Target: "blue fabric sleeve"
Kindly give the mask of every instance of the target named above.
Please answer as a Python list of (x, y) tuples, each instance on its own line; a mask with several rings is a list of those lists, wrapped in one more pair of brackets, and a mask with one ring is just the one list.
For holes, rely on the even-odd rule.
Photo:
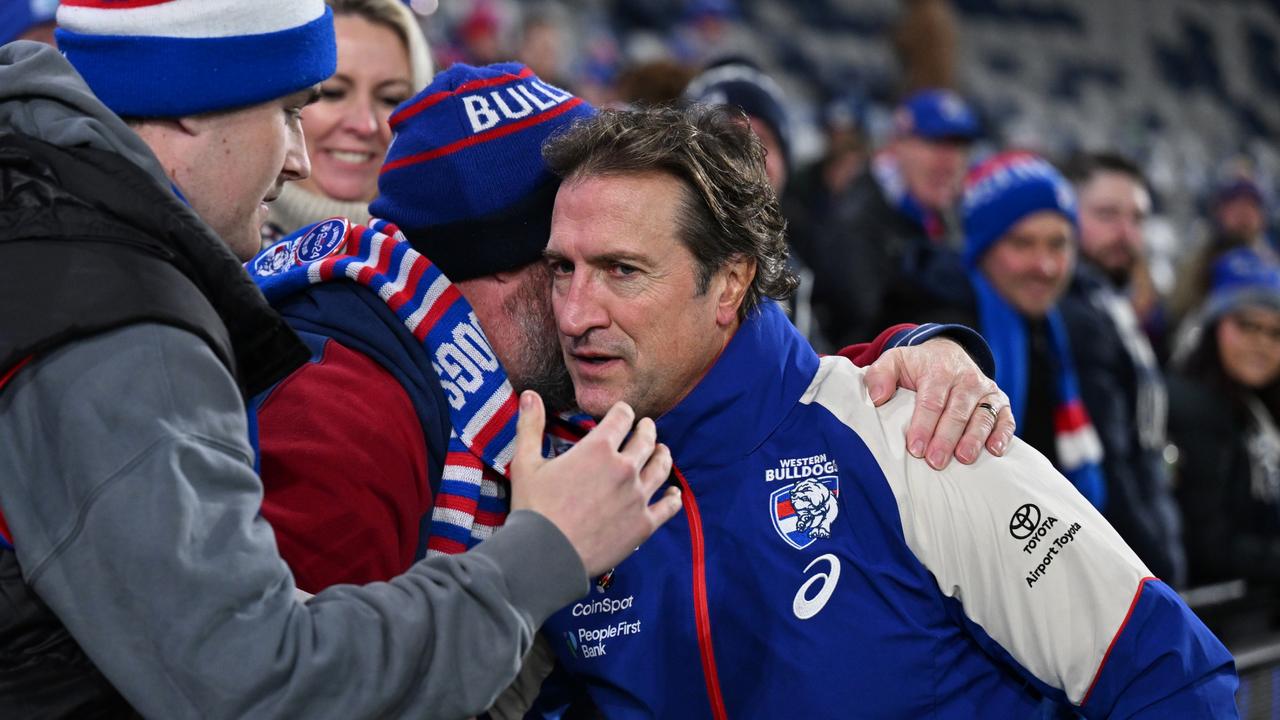
[(1238, 682), (1232, 657), (1222, 644), (1165, 582), (1152, 579), (1144, 584), (1127, 621), (1116, 638), (1080, 711), (1086, 717), (1163, 718), (1238, 718), (1234, 697)]
[(905, 329), (894, 334), (885, 345), (885, 349), (918, 345), (930, 339), (941, 337), (955, 341), (968, 353), (984, 374), (993, 379), (995, 378), (995, 362), (989, 346), (978, 332), (964, 325), (954, 324), (925, 323), (910, 329)]

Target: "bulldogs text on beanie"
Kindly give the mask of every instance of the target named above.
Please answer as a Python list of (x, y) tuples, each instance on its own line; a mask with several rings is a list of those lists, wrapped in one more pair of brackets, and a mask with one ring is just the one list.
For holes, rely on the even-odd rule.
[(1070, 185), (1050, 163), (1033, 153), (1015, 151), (997, 154), (974, 168), (966, 177), (962, 208), (965, 236), (964, 259), (968, 267), (975, 267), (983, 254), (1013, 226), (1028, 215), (1045, 210), (1059, 212), (1073, 224), (1077, 224), (1076, 197)]
[(540, 80), (532, 71), (520, 63), (501, 63), (483, 67), (457, 64), (436, 75), (431, 84), (415, 97), (401, 105), (389, 119), (395, 134), (379, 178), (379, 196), (370, 206), (370, 212), (395, 224), (408, 238), (413, 247), (433, 261), (451, 280), (458, 281), (520, 268), (540, 258), (548, 240), (554, 197), (560, 183), (543, 163), (541, 145), (551, 135), (580, 119), (596, 113), (585, 101)]
[(58, 10), (57, 45), (98, 97), (111, 110), (122, 117), (177, 117), (248, 106), (279, 98), (321, 82), (336, 70), (336, 49), (331, 12), (321, 0), (62, 0)]

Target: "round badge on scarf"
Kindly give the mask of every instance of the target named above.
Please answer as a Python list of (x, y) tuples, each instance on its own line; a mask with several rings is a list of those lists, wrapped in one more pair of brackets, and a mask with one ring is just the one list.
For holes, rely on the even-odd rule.
[(293, 247), (294, 243), (287, 241), (276, 244), (264, 251), (254, 260), (252, 270), (254, 274), (264, 277), (275, 275), (283, 272), (294, 265)]
[(337, 253), (344, 249), (349, 223), (345, 218), (330, 218), (319, 223), (295, 242), (293, 254), (296, 263), (300, 265), (318, 261)]

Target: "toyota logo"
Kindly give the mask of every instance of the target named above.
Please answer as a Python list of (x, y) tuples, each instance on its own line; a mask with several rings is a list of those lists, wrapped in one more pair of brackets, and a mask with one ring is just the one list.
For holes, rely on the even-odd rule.
[(1026, 539), (1034, 533), (1041, 520), (1041, 511), (1036, 505), (1028, 503), (1019, 507), (1013, 515), (1009, 523), (1009, 529), (1012, 536), (1018, 540)]

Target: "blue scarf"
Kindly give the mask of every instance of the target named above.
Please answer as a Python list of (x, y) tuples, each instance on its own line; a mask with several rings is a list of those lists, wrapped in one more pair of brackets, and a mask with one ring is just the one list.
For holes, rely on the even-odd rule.
[[(1095, 507), (1102, 511), (1105, 504), (1105, 484), (1101, 464), (1103, 452), (1100, 440), (1081, 399), (1064, 323), (1058, 310), (1054, 307), (1046, 317), (1058, 403), (1053, 413), (1058, 468)], [(996, 291), (978, 270), (970, 270), (970, 278), (977, 300), (980, 331), (990, 346), (996, 363), (996, 383), (1007, 393), (1020, 432), (1025, 416), (1029, 372), (1028, 363), (1029, 352), (1026, 322)]]

